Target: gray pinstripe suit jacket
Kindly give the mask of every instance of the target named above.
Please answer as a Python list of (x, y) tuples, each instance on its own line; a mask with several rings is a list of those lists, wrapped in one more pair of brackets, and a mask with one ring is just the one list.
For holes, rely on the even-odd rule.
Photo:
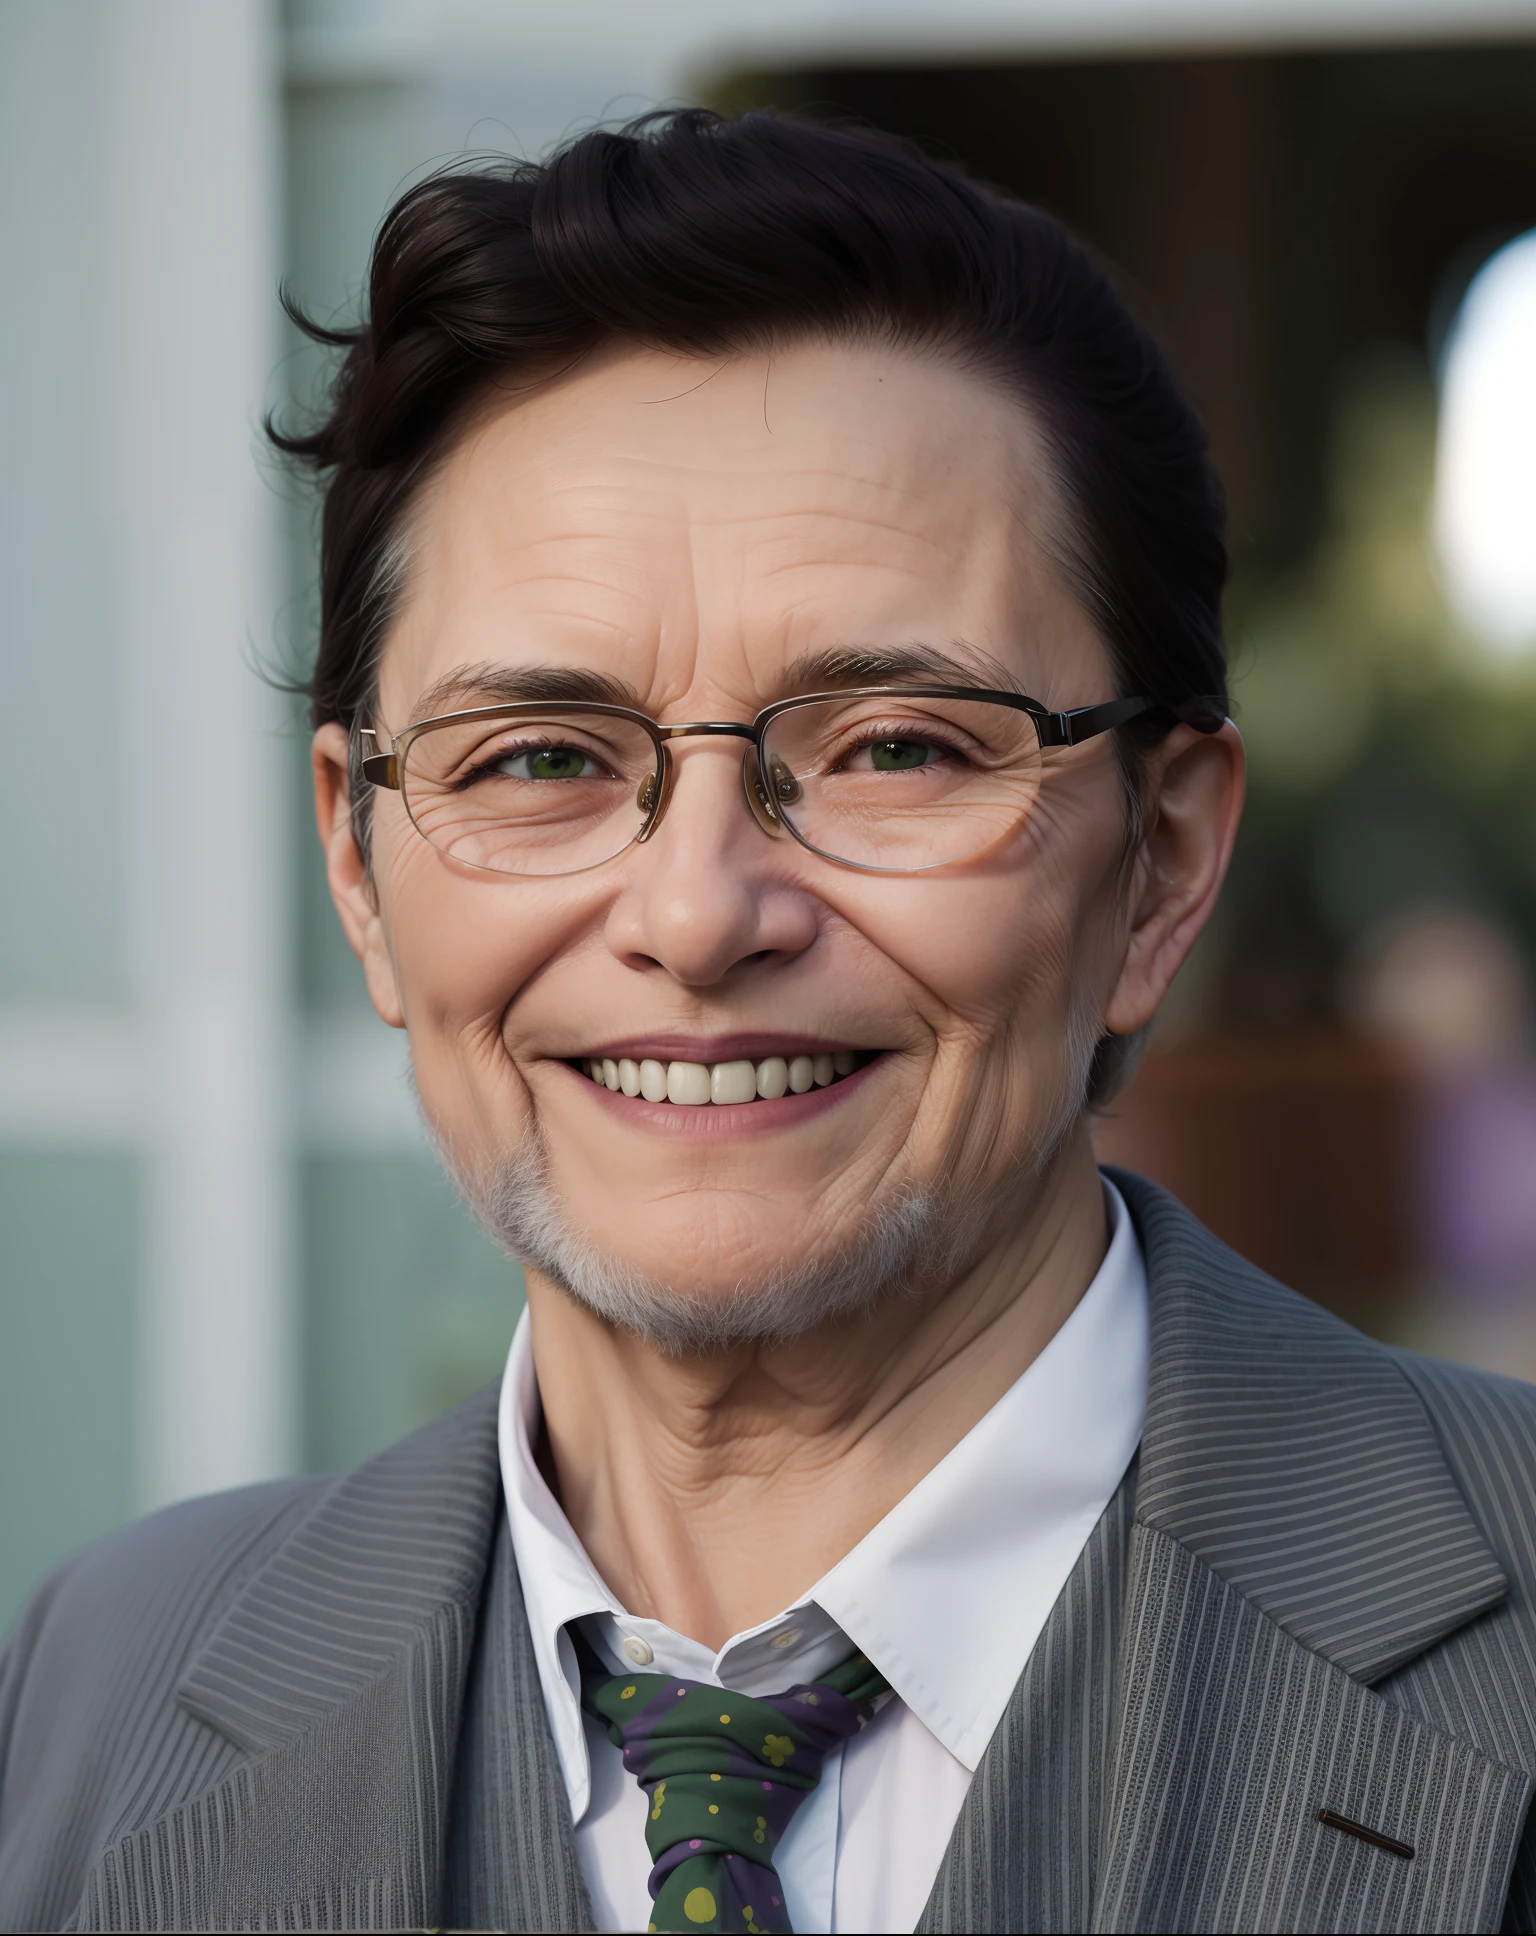
[[(1236, 1259), (1159, 1190), (1121, 1176), (1147, 1252), (1152, 1298), (1152, 1374), (1142, 1453), (1070, 1578), (978, 1771), (920, 1927), (927, 1930), (1536, 1930), (1536, 1844), (1525, 1830), (1536, 1748), (1536, 1390), (1390, 1351), (1368, 1341)], [(416, 1925), (579, 1930), (591, 1921), (499, 1503), (494, 1397), (490, 1391), (353, 1473), (199, 1500), (163, 1513), (72, 1560), (43, 1587), (9, 1644), (0, 1676), (0, 1928), (19, 1929), (377, 1929)], [(1414, 1849), (1407, 1858), (1318, 1821), (1325, 1808)]]

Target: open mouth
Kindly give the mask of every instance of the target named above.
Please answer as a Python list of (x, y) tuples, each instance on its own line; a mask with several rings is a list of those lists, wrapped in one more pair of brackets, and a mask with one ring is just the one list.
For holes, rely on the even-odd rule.
[(870, 1052), (839, 1050), (787, 1057), (775, 1055), (757, 1061), (741, 1058), (708, 1064), (683, 1060), (579, 1058), (572, 1065), (593, 1081), (614, 1092), (652, 1102), (688, 1106), (733, 1106), (807, 1093), (813, 1089), (830, 1087), (875, 1059)]

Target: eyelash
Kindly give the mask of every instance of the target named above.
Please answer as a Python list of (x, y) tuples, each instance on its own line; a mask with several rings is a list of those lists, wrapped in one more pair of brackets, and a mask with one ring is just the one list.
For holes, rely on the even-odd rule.
[[(967, 760), (968, 753), (943, 735), (942, 730), (916, 722), (882, 722), (858, 730), (858, 737), (839, 755), (839, 764), (869, 747), (893, 741), (920, 741), (955, 759)], [(464, 773), (454, 786), (456, 791), (466, 789), (504, 761), (551, 748), (569, 745), (569, 740), (558, 737), (547, 737), (537, 741), (525, 741), (501, 748)], [(606, 769), (606, 764), (596, 752), (577, 747), (584, 755)]]
[(869, 747), (890, 742), (919, 741), (959, 759), (969, 758), (964, 750), (948, 740), (939, 732), (924, 726), (910, 724), (903, 726), (883, 725), (877, 728), (861, 728), (861, 734), (846, 750), (840, 758), (845, 759)]
[[(463, 790), (493, 770), (503, 762), (537, 752), (570, 745), (566, 738), (548, 737), (540, 741), (522, 743), (509, 747), (504, 746), (465, 772), (455, 783), (455, 791)], [(573, 747), (602, 767), (606, 765), (596, 753), (580, 747)]]

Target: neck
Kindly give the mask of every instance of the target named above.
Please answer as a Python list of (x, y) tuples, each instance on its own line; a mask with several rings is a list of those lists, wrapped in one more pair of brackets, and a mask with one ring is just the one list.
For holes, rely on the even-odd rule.
[(773, 1618), (841, 1559), (964, 1437), (1039, 1355), (1077, 1304), (1101, 1264), (1107, 1243), (1102, 1191), (1084, 1128), (1024, 1195), (1019, 1214), (955, 1280), (891, 1299), (869, 1314), (815, 1329), (787, 1344), (751, 1344), (702, 1357), (678, 1357), (608, 1324), (532, 1269), (527, 1272), (533, 1350), (544, 1414), (549, 1475), (575, 1532), (620, 1604), (717, 1650), (734, 1634)]

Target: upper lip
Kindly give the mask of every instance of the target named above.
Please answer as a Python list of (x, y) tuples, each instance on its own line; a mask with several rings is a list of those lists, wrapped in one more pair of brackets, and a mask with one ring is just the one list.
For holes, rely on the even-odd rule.
[(834, 1053), (841, 1050), (869, 1053), (843, 1037), (766, 1031), (742, 1033), (697, 1038), (679, 1034), (657, 1034), (618, 1039), (573, 1051), (573, 1056), (588, 1059), (684, 1061), (707, 1065), (745, 1059), (757, 1062), (776, 1056), (789, 1059), (802, 1054)]

